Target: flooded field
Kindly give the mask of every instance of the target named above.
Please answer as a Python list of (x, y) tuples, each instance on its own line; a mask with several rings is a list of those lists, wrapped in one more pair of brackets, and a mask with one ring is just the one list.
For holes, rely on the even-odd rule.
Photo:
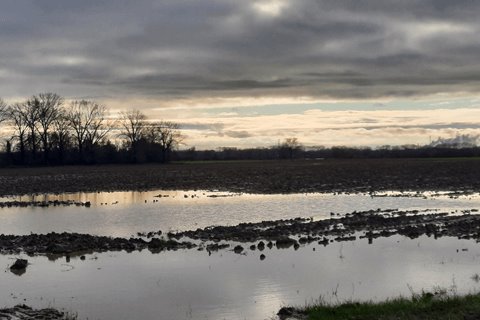
[(355, 211), (395, 209), (407, 210), (420, 209), (438, 209), (450, 212), (460, 212), (465, 209), (480, 208), (480, 198), (479, 194), (452, 198), (447, 195), (421, 195), (381, 193), (373, 197), (366, 194), (322, 194), (318, 193), (277, 195), (262, 195), (199, 191), (157, 191), (143, 192), (134, 191), (128, 192), (77, 193), (56, 195), (52, 194), (44, 195), (0, 198), (0, 202), (15, 200), (25, 202), (62, 200), (60, 201), (91, 202), (91, 207), (77, 206), (21, 207), (0, 208), (0, 234), (20, 234), (58, 232), (74, 232), (113, 236), (129, 237), (140, 232), (161, 230), (165, 232), (191, 230), (216, 225), (234, 225), (245, 222), (255, 222), (302, 217), (320, 219), (330, 217), (331, 213), (344, 214)]
[[(459, 293), (467, 293), (480, 288), (475, 276), (479, 272), (480, 248), (475, 242), (450, 238), (436, 240), (425, 237), (414, 240), (397, 236), (387, 239), (378, 239), (370, 245), (365, 241), (337, 243), (324, 247), (316, 244), (308, 245), (296, 251), (292, 249), (273, 249), (265, 251), (266, 259), (261, 262), (258, 251), (239, 255), (229, 251), (214, 253), (210, 256), (205, 252), (180, 250), (153, 254), (149, 252), (119, 253), (106, 253), (90, 255), (83, 261), (76, 257), (67, 262), (63, 259), (52, 261), (43, 256), (32, 258), (25, 274), (18, 276), (10, 272), (0, 273), (0, 304), (7, 306), (23, 303), (36, 307), (53, 306), (57, 308), (78, 312), (79, 319), (271, 319), (281, 307), (287, 305), (303, 305), (321, 298), (334, 302), (347, 299), (378, 300), (401, 294), (408, 296), (412, 290), (435, 290), (435, 286), (454, 290)], [(0, 256), (0, 264), (5, 268), (12, 263), (13, 256)]]
[[(287, 305), (302, 305), (322, 299), (333, 302), (349, 299), (375, 300), (427, 290), (447, 289), (457, 293), (468, 293), (480, 289), (479, 276), (480, 247), (475, 241), (446, 236), (438, 239), (423, 236), (413, 239), (399, 235), (389, 237), (322, 244), (315, 242), (303, 244), (299, 247), (254, 249), (247, 249), (238, 254), (232, 250), (235, 243), (228, 249), (213, 252), (195, 249), (155, 252), (151, 250), (127, 252), (123, 251), (52, 256), (28, 256), (24, 253), (0, 255), (0, 264), (5, 270), (0, 276), (0, 306), (9, 307), (22, 303), (38, 308), (53, 307), (76, 314), (81, 319), (271, 319), (281, 307)], [(126, 237), (149, 231), (184, 231), (216, 225), (235, 225), (240, 223), (303, 217), (320, 220), (357, 211), (383, 209), (440, 211), (458, 215), (480, 208), (480, 196), (476, 194), (461, 196), (437, 193), (334, 194), (253, 195), (249, 194), (198, 191), (169, 191), (86, 193), (28, 196), (1, 198), (1, 202), (18, 201), (22, 203), (56, 201), (90, 202), (90, 206), (6, 207), (0, 210), (0, 233), (22, 235), (63, 231)], [(29, 264), (24, 273), (11, 273), (9, 267), (18, 258), (29, 259)]]

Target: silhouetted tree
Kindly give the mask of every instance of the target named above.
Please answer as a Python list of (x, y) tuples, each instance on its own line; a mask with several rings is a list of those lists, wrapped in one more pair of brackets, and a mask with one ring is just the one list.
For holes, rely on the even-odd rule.
[[(4, 100), (0, 98), (0, 123), (4, 122), (4, 121), (9, 119), (9, 110), (8, 106)], [(12, 151), (11, 138), (5, 140), (5, 149), (7, 156), (7, 163), (10, 164), (12, 159)]]
[(20, 163), (23, 164), (25, 163), (26, 143), (28, 126), (24, 115), (23, 108), (22, 104), (17, 103), (11, 106), (8, 111), (9, 117), (8, 115), (10, 121), (14, 128), (14, 134), (13, 138), (18, 140), (18, 147), (20, 154)]
[(39, 119), (40, 102), (37, 97), (33, 96), (33, 97), (29, 99), (25, 103), (21, 104), (20, 113), (23, 118), (23, 120), (28, 128), (29, 133), (27, 137), (27, 142), (29, 145), (31, 153), (31, 161), (35, 161), (36, 157), (38, 141), (37, 134), (37, 123)]
[(74, 139), (76, 143), (80, 161), (85, 162), (85, 152), (92, 152), (93, 147), (105, 137), (111, 129), (108, 125), (106, 120), (107, 112), (106, 107), (93, 101), (80, 100), (82, 101), (72, 101), (69, 109), (66, 114), (66, 118), (73, 132)]
[(51, 136), (51, 130), (60, 115), (63, 102), (63, 98), (58, 95), (54, 93), (42, 93), (32, 98), (35, 101), (34, 105), (39, 109), (36, 111), (38, 123), (37, 128), (43, 148), (44, 156), (44, 162), (48, 163), (49, 159), (50, 147), (50, 143), (49, 139)]
[(295, 158), (298, 153), (302, 150), (302, 147), (297, 138), (293, 137), (289, 138), (286, 138), (283, 143), (279, 145), (278, 150), (279, 148), (279, 154), (280, 158), (287, 158), (291, 159)]
[(120, 123), (121, 131), (119, 136), (126, 138), (133, 162), (138, 162), (138, 146), (142, 139), (145, 139), (145, 135), (147, 131), (147, 116), (138, 110), (128, 110), (128, 111), (120, 113)]
[(63, 164), (65, 159), (65, 154), (71, 146), (72, 137), (70, 131), (71, 130), (69, 122), (67, 118), (67, 112), (64, 108), (60, 108), (59, 113), (54, 122), (54, 129), (51, 135), (52, 147), (56, 150), (57, 154), (57, 160), (59, 164)]
[(0, 98), (0, 123), (5, 122), (3, 121), (8, 120), (9, 116), (9, 110), (8, 106), (4, 100)]
[(146, 137), (147, 141), (153, 144), (157, 144), (160, 148), (161, 154), (160, 162), (166, 162), (170, 161), (171, 152), (180, 145), (183, 139), (183, 137), (180, 132), (180, 128), (179, 124), (173, 122), (165, 121), (160, 121), (149, 125), (146, 131)]

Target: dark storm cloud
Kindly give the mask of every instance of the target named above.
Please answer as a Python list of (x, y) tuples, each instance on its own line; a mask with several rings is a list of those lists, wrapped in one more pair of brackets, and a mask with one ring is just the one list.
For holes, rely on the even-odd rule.
[(252, 1), (224, 0), (172, 0), (168, 1), (142, 0), (67, 1), (61, 0), (5, 0), (0, 5), (0, 96), (30, 95), (37, 90), (56, 91), (68, 96), (102, 95), (106, 97), (142, 96), (165, 97), (208, 97), (260, 95), (275, 96), (303, 95), (342, 98), (367, 98), (387, 96), (412, 96), (443, 92), (477, 92), (480, 88), (480, 39), (477, 35), (480, 30), (477, 14), (480, 10), (480, 4), (475, 1), (428, 0), (424, 1), (364, 1), (274, 0)]

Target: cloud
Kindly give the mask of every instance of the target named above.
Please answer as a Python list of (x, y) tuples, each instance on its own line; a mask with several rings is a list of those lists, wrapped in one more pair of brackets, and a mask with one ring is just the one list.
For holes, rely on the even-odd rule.
[(245, 131), (226, 131), (222, 133), (229, 137), (239, 139), (248, 138), (252, 136), (249, 132)]
[(0, 56), (0, 78), (7, 84), (0, 89), (0, 97), (28, 96), (39, 91), (55, 91), (68, 97), (93, 96), (109, 100), (139, 97), (173, 102), (184, 98), (286, 97), (297, 96), (336, 99), (369, 99), (383, 97), (415, 97), (440, 93), (477, 92), (480, 88), (480, 39), (477, 35), (480, 30), (478, 15), (480, 4), (474, 1), (425, 0), (420, 4), (416, 1), (357, 1), (277, 0), (261, 1), (205, 0), (165, 1), (141, 0), (136, 1), (118, 0), (92, 1), (33, 0), (13, 1), (3, 2), (0, 14)]
[(224, 128), (224, 124), (220, 123), (181, 123), (181, 129), (188, 130), (192, 130), (211, 131), (220, 131)]
[[(320, 145), (329, 146), (339, 145), (356, 146), (367, 146), (417, 144), (423, 145), (430, 143), (430, 139), (435, 139), (439, 137), (450, 138), (460, 134), (467, 134), (476, 135), (480, 134), (480, 124), (471, 120), (480, 118), (480, 108), (466, 108), (453, 110), (438, 108), (431, 110), (359, 110), (332, 111), (308, 110), (302, 113), (291, 114), (260, 115), (255, 117), (243, 116), (234, 116), (226, 118), (218, 118), (214, 116), (204, 117), (194, 119), (195, 126), (187, 125), (183, 127), (190, 138), (184, 141), (188, 146), (195, 146), (200, 149), (224, 146), (235, 147), (271, 146), (288, 137), (297, 137), (300, 142), (308, 146)], [(212, 127), (211, 125), (221, 121), (222, 126)]]

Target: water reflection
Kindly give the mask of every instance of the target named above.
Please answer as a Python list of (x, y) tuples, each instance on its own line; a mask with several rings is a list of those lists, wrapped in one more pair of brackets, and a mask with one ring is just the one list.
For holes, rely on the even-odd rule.
[[(153, 254), (149, 252), (87, 254), (82, 253), (68, 257), (29, 257), (29, 271), (19, 277), (6, 269), (19, 257), (0, 256), (0, 264), (8, 271), (0, 274), (0, 307), (23, 303), (36, 307), (54, 306), (79, 313), (79, 318), (122, 319), (264, 319), (271, 317), (284, 305), (301, 305), (320, 299), (333, 302), (347, 299), (378, 300), (394, 296), (411, 294), (409, 287), (417, 291), (438, 286), (457, 289), (459, 294), (477, 290), (480, 284), (472, 279), (478, 272), (480, 248), (474, 241), (460, 240), (445, 237), (438, 240), (425, 237), (413, 240), (397, 236), (387, 238), (336, 243), (325, 246), (314, 243), (301, 247), (296, 251), (292, 248), (283, 249), (245, 250), (241, 256), (228, 250), (213, 252), (190, 250)], [(0, 233), (15, 234), (58, 232), (68, 231), (102, 235), (129, 236), (141, 231), (194, 229), (214, 225), (224, 225), (299, 217), (330, 218), (331, 212), (346, 213), (380, 208), (405, 210), (438, 209), (461, 214), (463, 209), (480, 208), (480, 197), (476, 195), (451, 199), (448, 194), (423, 197), (407, 197), (390, 194), (374, 197), (360, 194), (350, 195), (315, 194), (261, 195), (235, 194), (201, 191), (150, 191), (140, 192), (84, 193), (20, 197), (15, 200), (30, 201), (73, 200), (79, 202), (91, 201), (93, 207), (5, 208), (0, 210)]]
[(10, 201), (14, 200), (26, 202), (45, 202), (59, 200), (59, 201), (90, 202), (94, 205), (111, 205), (128, 206), (133, 204), (150, 203), (155, 203), (160, 201), (165, 202), (175, 202), (175, 199), (193, 199), (197, 202), (201, 202), (210, 198), (221, 198), (239, 196), (242, 194), (234, 193), (200, 190), (190, 191), (168, 190), (156, 190), (154, 191), (129, 191), (107, 192), (86, 192), (55, 194), (43, 194), (18, 196), (0, 197), (0, 201)]
[[(377, 239), (370, 246), (365, 238), (360, 241), (330, 244), (326, 247), (315, 244), (308, 245), (297, 250), (265, 250), (266, 260), (260, 261), (260, 252), (247, 250), (246, 255), (237, 255), (230, 251), (220, 251), (209, 256), (204, 252), (193, 250), (152, 254), (148, 252), (120, 253), (108, 253), (89, 255), (83, 260), (73, 256), (68, 264), (61, 260), (53, 262), (44, 257), (30, 258), (29, 272), (20, 277), (7, 273), (0, 273), (0, 304), (5, 306), (24, 303), (37, 307), (52, 306), (78, 312), (79, 318), (120, 319), (264, 319), (271, 318), (282, 305), (303, 305), (321, 298), (333, 302), (349, 299), (378, 300), (394, 296), (411, 294), (409, 287), (418, 292), (422, 289), (430, 290), (435, 286), (451, 289), (453, 285), (457, 293), (466, 293), (479, 289), (479, 284), (471, 279), (477, 273), (480, 254), (480, 247), (473, 241), (444, 238), (437, 240), (425, 237), (413, 240), (397, 236), (385, 239)], [(0, 256), (0, 265), (10, 264), (12, 257)]]
[(46, 233), (53, 231), (59, 232), (63, 231), (128, 237), (140, 232), (161, 230), (165, 232), (173, 230), (190, 230), (215, 225), (234, 225), (244, 222), (254, 222), (301, 217), (311, 217), (315, 219), (329, 218), (331, 212), (346, 213), (380, 208), (385, 209), (418, 210), (435, 208), (458, 213), (465, 209), (480, 208), (480, 199), (479, 195), (467, 198), (451, 199), (447, 196), (443, 197), (426, 198), (416, 197), (412, 198), (393, 196), (373, 197), (361, 194), (348, 195), (316, 194), (264, 195), (235, 194), (201, 191), (150, 191), (148, 192), (118, 192), (86, 193), (19, 197), (21, 201), (44, 200), (73, 200), (81, 202), (90, 201), (93, 205), (89, 208), (73, 206), (67, 207), (48, 207), (6, 208), (0, 209), (0, 233), (11, 234)]
[(10, 268), (10, 272), (16, 275), (16, 276), (20, 276), (26, 273), (26, 268), (22, 269), (14, 269)]

